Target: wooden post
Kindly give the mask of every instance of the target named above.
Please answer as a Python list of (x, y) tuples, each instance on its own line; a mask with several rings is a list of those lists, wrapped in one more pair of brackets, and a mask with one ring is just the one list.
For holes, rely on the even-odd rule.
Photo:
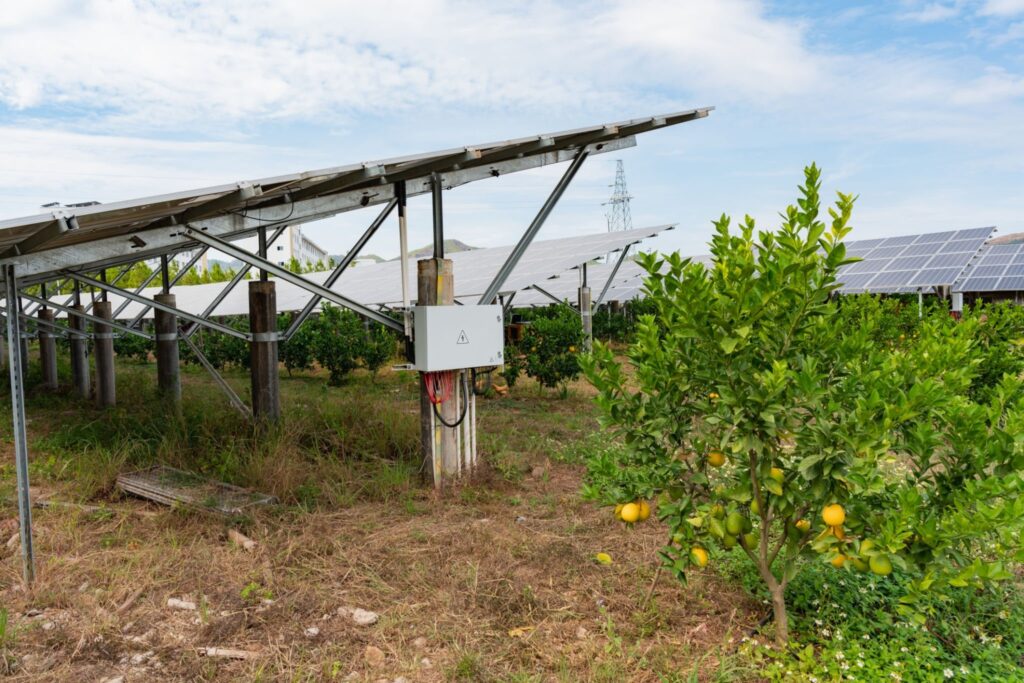
[[(72, 333), (70, 345), (72, 374), (75, 391), (82, 399), (89, 399), (91, 392), (91, 383), (86, 332), (86, 319), (78, 315), (70, 314), (68, 322)], [(79, 312), (84, 312), (84, 305), (73, 305), (72, 310)]]
[(280, 409), (275, 281), (249, 281), (249, 307), (250, 329), (254, 339), (250, 342), (251, 364), (251, 378), (253, 413), (255, 418), (275, 421), (280, 418)]
[[(113, 407), (116, 403), (116, 392), (112, 327), (107, 325), (93, 322), (96, 374), (96, 396), (97, 404), (101, 407)], [(96, 301), (93, 308), (95, 316), (107, 320), (111, 319), (112, 310), (110, 301)]]
[[(421, 372), (420, 383), (421, 439), (425, 463), (424, 471), (430, 472), (435, 488), (441, 488), (445, 478), (457, 476), (459, 472), (456, 433), (457, 429), (447, 428), (434, 418), (433, 407), (427, 393)], [(453, 261), (444, 258), (418, 260), (417, 265), (417, 305), (454, 305)], [(452, 423), (458, 419), (455, 397), (439, 406), (439, 412), (447, 422)]]
[(42, 324), (38, 326), (38, 336), (44, 388), (55, 391), (58, 387), (58, 381), (56, 347), (55, 335), (52, 327), (55, 317), (53, 310), (43, 307), (38, 310), (38, 317)]
[[(162, 396), (174, 402), (179, 402), (181, 398), (181, 388), (179, 368), (179, 351), (176, 314), (154, 308), (157, 365), (158, 391)], [(176, 298), (174, 294), (166, 293), (161, 293), (154, 296), (154, 301), (172, 307), (176, 307)]]

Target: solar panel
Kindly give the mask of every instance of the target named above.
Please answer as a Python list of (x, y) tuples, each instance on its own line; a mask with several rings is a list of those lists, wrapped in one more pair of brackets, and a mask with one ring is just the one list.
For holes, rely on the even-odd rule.
[(1024, 243), (1011, 244), (986, 245), (978, 252), (977, 256), (954, 285), (953, 292), (1012, 292), (1024, 290)]
[(995, 228), (975, 228), (964, 230), (890, 237), (882, 239), (856, 240), (847, 243), (847, 253), (862, 260), (844, 267), (839, 271), (840, 293), (872, 292), (879, 293), (890, 293), (924, 291), (936, 287), (953, 285), (992, 233)]
[[(587, 262), (670, 229), (672, 224), (624, 231), (608, 232), (533, 242), (502, 287), (502, 292), (518, 292), (517, 299), (530, 286), (538, 284)], [(394, 260), (376, 264), (362, 264), (349, 268), (330, 289), (367, 306), (396, 306), (402, 301), (400, 261)], [(446, 256), (452, 259), (456, 300), (466, 304), (475, 304), (511, 251), (511, 245), (451, 253)], [(184, 312), (200, 314), (223, 288), (225, 282), (200, 285), (175, 287), (172, 291), (177, 297), (176, 306)], [(302, 310), (311, 297), (309, 292), (291, 283), (278, 280), (276, 288), (278, 312)], [(230, 292), (212, 313), (216, 316), (248, 315), (248, 290), (240, 285)], [(637, 276), (642, 270), (630, 260), (622, 264), (615, 281)], [(140, 304), (132, 302), (118, 316), (123, 319), (132, 319), (143, 309)], [(321, 285), (329, 273), (321, 272), (303, 275), (310, 281)], [(595, 271), (590, 279), (592, 290), (603, 284), (608, 278)], [(416, 293), (416, 267), (410, 269), (409, 290), (414, 301)], [(573, 270), (566, 278), (573, 283), (570, 299), (575, 300), (575, 289), (578, 285), (578, 272)], [(109, 297), (115, 311), (125, 299), (112, 292)], [(143, 290), (142, 295), (150, 298), (160, 292), (159, 287)], [(601, 264), (600, 268), (607, 268), (609, 274), (612, 266)]]

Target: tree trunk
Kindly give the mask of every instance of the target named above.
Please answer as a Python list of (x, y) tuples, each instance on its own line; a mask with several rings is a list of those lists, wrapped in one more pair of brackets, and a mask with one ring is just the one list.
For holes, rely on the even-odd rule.
[(769, 587), (772, 598), (773, 613), (775, 625), (775, 642), (778, 649), (784, 649), (788, 642), (788, 618), (784, 595), (784, 587), (777, 583)]

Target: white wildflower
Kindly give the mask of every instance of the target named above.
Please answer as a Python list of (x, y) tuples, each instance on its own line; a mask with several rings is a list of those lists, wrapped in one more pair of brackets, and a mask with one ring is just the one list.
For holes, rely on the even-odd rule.
[(955, 676), (955, 672), (951, 669), (948, 669), (948, 668), (943, 670), (943, 676), (947, 679), (951, 679)]

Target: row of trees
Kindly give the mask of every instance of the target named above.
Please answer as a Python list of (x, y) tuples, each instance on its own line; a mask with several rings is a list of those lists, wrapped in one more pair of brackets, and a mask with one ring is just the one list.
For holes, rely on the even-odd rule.
[[(321, 312), (308, 320), (286, 341), (279, 342), (279, 356), (289, 373), (313, 369), (314, 364), (328, 371), (330, 385), (340, 385), (353, 370), (361, 366), (374, 374), (396, 355), (398, 340), (391, 330), (377, 323), (366, 322), (350, 311), (325, 303)], [(237, 337), (202, 328), (192, 339), (215, 368), (248, 368), (250, 363), (250, 350), (247, 342)], [(154, 351), (153, 342), (138, 336), (124, 334), (115, 339), (115, 350), (118, 355), (148, 361)], [(221, 322), (241, 331), (248, 331), (248, 320), (243, 317), (224, 318)], [(180, 357), (184, 363), (199, 364), (189, 345), (180, 342)], [(278, 329), (284, 332), (292, 322), (292, 315), (282, 314), (278, 316)]]

